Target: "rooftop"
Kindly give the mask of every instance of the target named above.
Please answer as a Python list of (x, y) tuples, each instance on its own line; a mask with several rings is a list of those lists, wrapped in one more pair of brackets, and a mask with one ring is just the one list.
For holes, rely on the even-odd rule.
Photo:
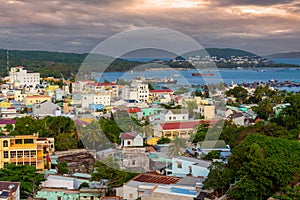
[(163, 184), (175, 184), (182, 179), (175, 177), (166, 176), (151, 174), (141, 174), (132, 179), (134, 181), (150, 183)]
[(170, 122), (162, 123), (160, 124), (163, 130), (186, 129), (191, 129), (201, 124), (207, 123), (211, 125), (213, 125), (217, 123), (217, 120), (198, 120), (196, 121), (186, 121), (174, 122)]
[(139, 134), (136, 132), (129, 132), (127, 133), (121, 133), (120, 136), (121, 139), (133, 139)]

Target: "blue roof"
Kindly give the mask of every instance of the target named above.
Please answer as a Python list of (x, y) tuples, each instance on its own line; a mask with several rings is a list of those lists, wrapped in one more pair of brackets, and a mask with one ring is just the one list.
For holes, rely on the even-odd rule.
[(184, 194), (191, 195), (196, 195), (197, 193), (197, 191), (195, 190), (184, 189), (184, 188), (171, 187), (171, 192)]

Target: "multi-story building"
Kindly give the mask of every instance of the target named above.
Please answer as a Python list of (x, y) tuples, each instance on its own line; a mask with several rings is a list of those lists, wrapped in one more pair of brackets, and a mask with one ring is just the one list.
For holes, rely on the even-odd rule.
[(28, 165), (35, 166), (37, 170), (43, 170), (48, 167), (44, 164), (48, 162), (47, 155), (54, 152), (54, 139), (46, 139), (47, 142), (39, 140), (37, 135), (20, 135), (16, 136), (0, 136), (0, 168), (2, 168), (9, 163), (17, 165)]
[(215, 108), (216, 110), (215, 105), (198, 105), (198, 108), (193, 111), (197, 113), (199, 113), (202, 117), (203, 115), (204, 119), (211, 119), (215, 118), (215, 111), (216, 113)]
[(30, 86), (30, 85), (34, 87), (40, 83), (40, 73), (28, 73), (27, 70), (23, 69), (22, 65), (17, 67), (12, 67), (10, 72), (9, 73), (9, 82), (14, 85), (17, 86), (23, 86), (25, 85)]
[(142, 83), (141, 81), (135, 80), (136, 81), (132, 83), (131, 86), (127, 86), (123, 87), (121, 97), (125, 100), (134, 100), (138, 102), (139, 103), (147, 103), (149, 99), (149, 91), (148, 84)]
[(39, 103), (43, 103), (41, 102), (47, 101), (51, 102), (51, 96), (41, 95), (28, 95), (23, 99), (25, 100), (23, 100), (26, 107), (30, 107), (30, 109), (33, 105), (34, 104)]

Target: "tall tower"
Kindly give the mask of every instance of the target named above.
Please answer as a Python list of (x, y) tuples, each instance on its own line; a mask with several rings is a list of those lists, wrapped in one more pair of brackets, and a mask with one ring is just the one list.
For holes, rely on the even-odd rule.
[(6, 66), (7, 70), (6, 68), (8, 74), (9, 72), (9, 50), (7, 50), (6, 53), (6, 60), (7, 58)]

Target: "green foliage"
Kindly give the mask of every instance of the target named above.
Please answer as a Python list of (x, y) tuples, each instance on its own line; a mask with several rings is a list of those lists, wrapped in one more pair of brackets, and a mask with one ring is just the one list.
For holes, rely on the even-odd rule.
[(184, 150), (185, 147), (186, 149), (186, 142), (185, 140), (181, 138), (176, 135), (172, 142), (170, 144), (169, 148), (168, 155), (170, 158), (180, 156), (183, 154)]
[(175, 105), (177, 106), (172, 105), (162, 104), (162, 106), (166, 109), (181, 109), (181, 105)]
[(172, 141), (168, 138), (162, 137), (157, 141), (157, 144), (166, 144), (171, 142)]
[(181, 87), (173, 93), (176, 95), (178, 95), (183, 94), (188, 92), (188, 89), (184, 87)]
[(52, 117), (48, 116), (43, 119), (35, 119), (27, 116), (22, 118), (17, 118), (15, 126), (15, 130), (10, 134), (15, 135), (31, 135), (38, 132), (40, 137), (55, 137), (55, 150), (65, 150), (75, 148), (77, 147), (78, 140), (76, 132), (76, 128), (73, 120), (67, 117), (61, 117), (63, 116), (56, 117)]
[(298, 128), (298, 124), (300, 124), (300, 93), (295, 93), (297, 94), (291, 93), (289, 93), (285, 100), (285, 103), (290, 103), (291, 105), (286, 107), (279, 115), (274, 121), (288, 128), (289, 129), (293, 129)]
[(21, 182), (20, 183), (21, 200), (22, 199), (26, 199), (29, 197), (33, 197), (35, 193), (38, 189), (41, 182), (45, 180), (43, 177), (43, 174), (38, 173), (35, 168), (36, 167), (25, 165), (19, 165), (17, 166), (12, 164), (8, 164), (5, 168), (0, 169), (0, 177), (1, 181)]
[(116, 143), (120, 144), (121, 142), (119, 136), (122, 131), (118, 125), (115, 120), (107, 119), (100, 119), (99, 122), (101, 129), (107, 137), (112, 143)]
[(194, 101), (186, 101), (187, 109), (189, 114), (189, 118), (192, 118), (194, 115), (194, 110), (198, 108), (198, 106), (196, 100), (192, 100)]
[(210, 172), (207, 179), (206, 178), (203, 184), (204, 184), (204, 188), (211, 188), (215, 190), (216, 196), (220, 196), (224, 194), (228, 189), (230, 187), (230, 183), (232, 180), (233, 176), (233, 172), (227, 166), (227, 165), (221, 162), (213, 162), (210, 166), (209, 168)]
[(208, 130), (209, 124), (207, 123), (202, 123), (204, 124), (200, 124), (197, 128), (197, 131), (195, 135), (192, 135), (190, 139), (193, 143), (197, 143), (204, 140)]
[(214, 159), (220, 159), (220, 152), (218, 151), (212, 151), (210, 152), (201, 159), (207, 160), (211, 160), (212, 161)]
[(95, 120), (92, 121), (92, 122), (85, 126), (77, 126), (77, 131), (80, 138), (83, 142), (86, 148), (99, 151), (105, 149), (107, 149), (113, 147), (113, 145), (109, 140), (101, 129), (99, 121)]
[(88, 188), (89, 187), (89, 183), (85, 182), (84, 182), (80, 184), (79, 189), (84, 188)]
[(109, 182), (107, 183), (112, 187), (118, 187), (124, 185), (122, 184), (133, 178), (133, 177), (137, 175), (134, 173), (122, 171), (120, 171), (120, 168), (117, 162), (114, 161), (113, 158), (109, 157), (109, 158), (104, 159), (106, 160), (97, 161), (94, 166), (94, 171), (92, 174), (92, 180), (97, 181), (99, 181), (101, 179), (108, 179)]
[(244, 199), (245, 196), (250, 199), (266, 199), (271, 196), (277, 191), (287, 186), (294, 178), (296, 174), (300, 172), (299, 162), (300, 152), (300, 146), (299, 142), (290, 141), (272, 137), (264, 136), (256, 134), (252, 134), (245, 139), (240, 145), (233, 150), (231, 158), (229, 160), (229, 168), (235, 172), (235, 178), (237, 182), (232, 188), (229, 193), (232, 198), (237, 199)]
[(68, 174), (68, 169), (67, 162), (65, 161), (63, 162), (59, 162), (57, 165), (58, 172), (62, 174)]
[(234, 87), (234, 88), (227, 91), (226, 94), (228, 96), (233, 96), (238, 99), (236, 100), (240, 102), (241, 102), (245, 99), (246, 99), (248, 95), (248, 91), (243, 87), (241, 86), (238, 86)]

